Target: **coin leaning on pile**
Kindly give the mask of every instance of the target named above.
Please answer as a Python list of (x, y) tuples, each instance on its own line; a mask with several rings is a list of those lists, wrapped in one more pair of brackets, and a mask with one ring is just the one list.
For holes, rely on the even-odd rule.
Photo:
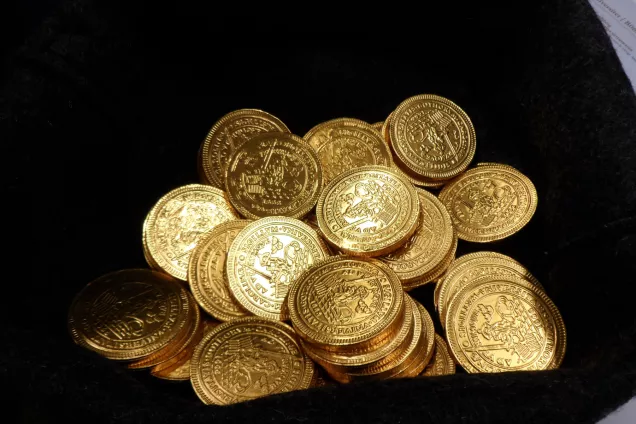
[[(435, 377), (455, 374), (457, 364), (468, 373), (555, 369), (561, 364), (567, 347), (563, 318), (539, 281), (517, 260), (497, 252), (483, 251), (455, 257), (464, 242), (486, 243), (512, 236), (529, 222), (537, 207), (538, 195), (532, 182), (514, 167), (490, 162), (468, 169), (476, 150), (476, 134), (469, 116), (453, 101), (426, 93), (406, 99), (383, 121), (372, 124), (353, 118), (339, 118), (320, 123), (301, 137), (293, 134), (278, 117), (257, 109), (243, 109), (228, 113), (215, 123), (196, 153), (201, 183), (178, 187), (161, 197), (149, 212), (142, 226), (143, 255), (150, 269), (128, 269), (100, 276), (79, 292), (69, 308), (68, 327), (74, 342), (109, 359), (124, 362), (129, 369), (147, 369), (158, 379), (190, 382), (197, 396), (206, 404), (227, 405), (277, 393), (350, 382), (410, 377)], [(436, 333), (433, 318), (417, 299), (406, 293), (420, 286), (434, 286), (433, 303), (445, 336)]]

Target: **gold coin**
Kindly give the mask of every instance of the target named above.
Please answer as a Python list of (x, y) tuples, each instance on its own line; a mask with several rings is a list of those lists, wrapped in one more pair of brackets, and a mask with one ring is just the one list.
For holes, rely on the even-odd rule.
[(201, 328), (201, 317), (199, 308), (191, 294), (188, 293), (189, 312), (188, 313), (188, 324), (184, 331), (178, 336), (169, 345), (155, 353), (154, 353), (139, 360), (128, 363), (127, 366), (130, 369), (136, 369), (149, 368), (167, 361), (175, 357), (189, 344), (198, 337), (200, 338)]
[(228, 113), (216, 122), (206, 137), (200, 148), (200, 165), (204, 178), (201, 180), (220, 188), (224, 188), (225, 171), (230, 158), (238, 146), (258, 134), (272, 132), (290, 132), (284, 123), (274, 116), (264, 111), (253, 109), (241, 109)]
[(281, 309), (290, 286), (304, 270), (329, 256), (329, 252), (323, 241), (311, 227), (299, 220), (285, 217), (271, 217), (258, 220), (246, 226), (236, 237), (229, 250), (226, 265), (230, 291), (240, 305), (257, 316), (280, 320), (284, 318), (281, 314)]
[(435, 333), (435, 342), (434, 355), (432, 359), (421, 374), (423, 376), (439, 376), (455, 374), (456, 370), (455, 364), (448, 350), (448, 347), (444, 339), (439, 335)]
[(393, 116), (393, 111), (386, 119), (383, 123), (381, 130), (381, 133), (385, 142), (390, 145), (391, 144), (390, 133), (390, 123)]
[(518, 277), (526, 280), (538, 287), (539, 289), (544, 290), (543, 286), (535, 278), (525, 267), (511, 257), (493, 252), (477, 252), (471, 254), (465, 255), (455, 261), (440, 283), (440, 288), (438, 304), (438, 311), (441, 323), (444, 325), (446, 318), (447, 308), (453, 298), (461, 289), (477, 279), (484, 276), (488, 276), (497, 278)]
[(407, 283), (420, 280), (438, 268), (448, 256), (454, 241), (454, 234), (451, 217), (443, 204), (433, 195), (421, 189), (417, 189), (421, 209), (419, 227), (403, 246), (387, 255), (378, 258), (388, 265), (398, 276), (403, 283)]
[(469, 118), (461, 108), (451, 101), (440, 96), (424, 94), (412, 97), (402, 102), (393, 113), (390, 124), (390, 135), (391, 145), (400, 163), (417, 175), (434, 180), (446, 180), (460, 174), (468, 167), (474, 156), (476, 145), (476, 140), (474, 128)]
[(287, 216), (295, 218), (303, 217), (314, 207), (322, 188), (323, 174), (321, 165), (317, 155), (303, 139), (294, 135), (285, 133), (267, 133), (256, 136), (239, 146), (229, 160), (226, 175), (225, 186), (231, 203), (243, 216), (252, 219), (269, 216)]
[(392, 162), (390, 150), (376, 130), (366, 122), (349, 118), (340, 118), (324, 122), (311, 129), (304, 137), (308, 144), (315, 149), (322, 165), (324, 182), (325, 185), (346, 171), (368, 165), (374, 165), (389, 166)]
[(110, 359), (123, 360), (133, 360), (142, 358), (157, 352), (172, 343), (188, 323), (188, 317), (190, 305), (187, 292), (180, 283), (167, 275), (149, 270), (134, 269), (119, 271), (107, 274), (88, 284), (75, 298), (69, 310), (68, 322), (70, 332), (75, 342)]
[(316, 212), (320, 229), (327, 241), (346, 253), (357, 256), (378, 256), (389, 253), (400, 247), (416, 230), (419, 222), (420, 206), (418, 196), (413, 186), (387, 167), (369, 166), (355, 169), (343, 173), (330, 183), (323, 191), (318, 202)]
[(209, 320), (202, 321), (201, 329), (198, 333), (196, 338), (190, 343), (175, 357), (163, 363), (157, 365), (152, 368), (151, 373), (155, 377), (167, 380), (180, 381), (190, 380), (190, 361), (196, 347), (203, 337), (221, 323)]
[(368, 352), (376, 345), (396, 333), (403, 323), (404, 315), (404, 297), (400, 282), (394, 272), (380, 261), (371, 259), (337, 256), (326, 259), (310, 268), (291, 286), (288, 299), (288, 306), (293, 327), (304, 340), (328, 351)]
[(181, 280), (186, 280), (189, 259), (201, 236), (220, 224), (238, 217), (230, 205), (224, 192), (213, 187), (197, 184), (192, 184), (175, 189), (163, 196), (150, 211), (144, 223), (143, 230), (143, 237), (148, 249), (148, 256), (152, 260), (151, 267), (155, 265), (165, 272)]
[(228, 321), (233, 319), (251, 315), (251, 313), (246, 310), (231, 296), (226, 271), (226, 261), (230, 246), (240, 231), (246, 227), (251, 221), (247, 220), (234, 220), (219, 225), (200, 240), (189, 261), (188, 281), (194, 297), (200, 306), (213, 317), (221, 321)]
[(456, 251), (458, 246), (458, 240), (456, 236), (457, 235), (453, 235), (453, 242), (451, 248), (447, 254), (447, 255), (437, 267), (420, 279), (412, 282), (403, 283), (404, 290), (408, 291), (426, 284), (432, 283), (443, 275), (444, 275), (449, 266), (455, 258)]
[(488, 166), (475, 167), (445, 186), (438, 196), (449, 211), (460, 239), (475, 242), (486, 242), (502, 239), (516, 233), (529, 222), (536, 209), (538, 200), (536, 189), (530, 180), (514, 168), (507, 166)]
[(393, 377), (395, 378), (414, 377), (419, 375), (425, 368), (432, 359), (435, 346), (435, 332), (433, 320), (427, 310), (422, 305), (415, 301), (422, 317), (423, 325), (421, 340), (421, 344), (418, 351), (415, 352), (405, 366), (400, 369)]
[(393, 338), (391, 338), (368, 353), (356, 354), (351, 354), (336, 352), (325, 351), (301, 340), (301, 344), (309, 357), (324, 367), (333, 369), (339, 372), (347, 372), (366, 369), (370, 367), (378, 368), (389, 363), (394, 361), (398, 354), (406, 348), (412, 337), (414, 326), (414, 322), (413, 309), (416, 305), (411, 301), (405, 301), (404, 310), (404, 320), (400, 329)]
[(223, 405), (245, 401), (267, 395), (310, 388), (314, 373), (314, 365), (301, 349), (293, 331), (289, 326), (276, 321), (255, 317), (246, 317), (222, 324), (209, 333), (197, 347), (191, 360), (191, 381), (196, 394), (204, 403)]
[(544, 292), (529, 282), (517, 277), (508, 277), (504, 278), (487, 276), (478, 279), (463, 288), (450, 303), (445, 326), (450, 349), (457, 362), (469, 373), (538, 370), (558, 368), (562, 361), (566, 346), (566, 332), (562, 318), (557, 308)]
[(384, 124), (384, 121), (380, 121), (372, 124), (371, 125), (375, 130), (381, 134), (382, 132), (382, 128)]

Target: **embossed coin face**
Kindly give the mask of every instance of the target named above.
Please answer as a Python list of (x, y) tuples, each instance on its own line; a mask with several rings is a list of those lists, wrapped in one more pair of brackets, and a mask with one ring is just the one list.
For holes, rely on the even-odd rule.
[(376, 165), (389, 166), (392, 162), (391, 154), (387, 145), (374, 127), (363, 121), (349, 118), (340, 118), (321, 123), (310, 130), (303, 138), (315, 149), (322, 165), (324, 181), (325, 185), (345, 171), (368, 165)]
[(444, 187), (440, 194), (439, 198), (449, 211), (460, 239), (475, 242), (487, 242), (504, 238), (516, 233), (529, 222), (536, 209), (538, 200), (536, 189), (530, 180), (514, 168), (507, 166), (488, 166), (484, 165), (470, 170)]
[(111, 359), (126, 360), (135, 360), (152, 354), (159, 351), (173, 341), (177, 335), (181, 334), (188, 322), (189, 307), (188, 294), (179, 282), (164, 274), (148, 270), (123, 270), (105, 275), (90, 283), (76, 296), (69, 310), (68, 322), (71, 335), (76, 343)]
[(229, 250), (227, 261), (227, 274), (231, 293), (241, 306), (257, 316), (280, 320), (282, 306), (291, 284), (308, 268), (329, 256), (329, 252), (325, 244), (311, 227), (299, 220), (283, 217), (270, 217), (258, 220), (246, 226), (236, 237)]
[(389, 131), (392, 148), (400, 162), (414, 173), (422, 177), (445, 180), (457, 176), (466, 169), (472, 160), (475, 152), (476, 142), (475, 132), (471, 121), (462, 109), (451, 101), (440, 96), (424, 94), (412, 97), (401, 103), (392, 115)]
[(234, 220), (221, 224), (208, 233), (200, 242), (190, 258), (188, 274), (188, 281), (194, 297), (204, 310), (214, 317), (222, 321), (228, 321), (233, 319), (251, 315), (251, 313), (244, 309), (230, 294), (226, 268), (226, 261), (230, 246), (240, 231), (246, 227), (251, 221), (247, 220)]
[(481, 277), (487, 276), (497, 278), (517, 277), (529, 281), (543, 291), (543, 287), (529, 271), (522, 265), (510, 257), (494, 252), (477, 252), (471, 254), (465, 255), (455, 261), (439, 284), (440, 285), (438, 303), (438, 310), (442, 324), (445, 323), (447, 309), (454, 296), (464, 287)]
[(435, 333), (435, 346), (434, 355), (432, 359), (421, 374), (423, 376), (438, 376), (455, 374), (456, 369), (455, 364), (448, 350), (448, 347), (444, 339), (439, 335)]
[(325, 238), (340, 250), (355, 256), (378, 256), (395, 250), (403, 244), (416, 230), (419, 222), (420, 204), (418, 196), (413, 186), (389, 168), (372, 166), (359, 168), (343, 173), (330, 183), (323, 191), (318, 202), (316, 212), (319, 226)]
[(148, 249), (148, 254), (152, 261), (151, 266), (155, 265), (165, 272), (181, 280), (186, 280), (189, 259), (201, 236), (220, 224), (238, 217), (229, 203), (224, 192), (212, 187), (196, 184), (192, 184), (175, 189), (164, 195), (150, 211), (144, 223), (143, 236)]
[(563, 321), (557, 308), (542, 290), (522, 279), (513, 277), (503, 279), (483, 277), (463, 288), (452, 300), (446, 320), (446, 330), (450, 349), (459, 364), (468, 372), (497, 372), (552, 369), (559, 366), (564, 356), (566, 344), (566, 334)]
[(253, 109), (241, 109), (229, 113), (216, 122), (206, 137), (200, 149), (200, 169), (204, 177), (203, 181), (220, 188), (225, 187), (225, 170), (230, 158), (238, 146), (256, 135), (269, 132), (290, 132), (284, 123), (274, 116), (264, 111)]
[(278, 133), (268, 133), (254, 137), (236, 149), (228, 164), (225, 184), (232, 204), (243, 216), (253, 219), (268, 216), (286, 216), (299, 218), (307, 214), (314, 206), (322, 188), (322, 169), (316, 153), (304, 140), (292, 134)]
[(288, 303), (291, 321), (297, 332), (307, 341), (317, 345), (326, 350), (345, 349), (352, 351), (385, 339), (389, 335), (393, 335), (403, 322), (404, 314), (403, 308), (404, 298), (400, 282), (396, 275), (384, 264), (375, 260), (336, 256), (323, 261), (306, 271), (290, 289)]
[(254, 317), (246, 317), (222, 324), (207, 335), (197, 347), (191, 361), (191, 379), (195, 392), (204, 403), (223, 405), (241, 402), (267, 395), (309, 388), (312, 381), (314, 372), (313, 363), (302, 352), (292, 329), (280, 322)]
[(440, 265), (448, 255), (452, 246), (454, 237), (451, 218), (444, 205), (433, 195), (419, 188), (417, 192), (421, 208), (420, 223), (418, 228), (405, 244), (395, 251), (379, 258), (396, 272), (401, 281), (408, 282), (420, 280)]

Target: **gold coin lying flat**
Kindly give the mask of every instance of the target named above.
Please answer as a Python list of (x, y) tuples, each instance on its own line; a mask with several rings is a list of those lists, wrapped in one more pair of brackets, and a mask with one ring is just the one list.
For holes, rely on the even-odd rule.
[(456, 374), (456, 367), (454, 361), (449, 352), (448, 347), (444, 339), (439, 335), (435, 333), (435, 342), (434, 355), (432, 359), (421, 374), (423, 376), (439, 376)]
[(155, 271), (137, 269), (117, 271), (103, 276), (88, 284), (75, 298), (69, 310), (68, 322), (70, 332), (75, 342), (110, 359), (123, 360), (136, 360), (160, 351), (174, 341), (188, 323), (187, 319), (190, 305), (187, 292), (180, 283), (167, 275)]
[(445, 326), (450, 349), (458, 364), (470, 373), (539, 370), (558, 368), (565, 354), (566, 342), (566, 333), (564, 324), (558, 309), (542, 290), (525, 280), (515, 277), (500, 278), (482, 277), (463, 288), (453, 299), (450, 304)]
[(314, 206), (322, 188), (323, 174), (321, 164), (314, 150), (301, 138), (288, 133), (268, 133), (255, 136), (239, 146), (229, 160), (226, 175), (225, 186), (231, 203), (243, 216), (252, 219), (269, 216), (286, 216), (299, 218), (307, 214)]
[(404, 297), (399, 278), (386, 266), (378, 260), (337, 256), (322, 261), (306, 271), (290, 289), (288, 303), (291, 321), (295, 329), (306, 341), (326, 350), (334, 351), (367, 352), (376, 344), (395, 334), (402, 324), (404, 317)]
[(321, 123), (310, 130), (304, 137), (308, 144), (315, 149), (322, 165), (324, 181), (325, 185), (345, 171), (367, 165), (376, 165), (389, 166), (392, 162), (390, 150), (376, 130), (366, 122), (349, 118), (340, 118)]
[(420, 204), (418, 196), (413, 186), (387, 167), (370, 166), (350, 170), (340, 175), (323, 190), (317, 205), (316, 214), (321, 231), (328, 242), (344, 252), (357, 256), (379, 256), (397, 250), (416, 230), (419, 222)]
[(440, 96), (424, 94), (412, 97), (402, 102), (394, 112), (390, 122), (390, 135), (391, 145), (400, 163), (417, 175), (434, 180), (445, 180), (457, 176), (466, 169), (472, 160), (476, 149), (476, 140), (474, 128), (469, 118), (461, 108), (451, 101)]
[(419, 227), (403, 246), (385, 256), (378, 258), (388, 265), (398, 276), (403, 283), (407, 283), (421, 280), (439, 267), (448, 256), (454, 241), (454, 234), (451, 217), (443, 204), (433, 195), (421, 189), (417, 189), (421, 210)]
[(445, 186), (438, 196), (450, 212), (459, 238), (463, 240), (477, 242), (486, 242), (502, 239), (515, 233), (528, 223), (536, 210), (538, 199), (535, 187), (528, 178), (510, 166), (489, 166), (483, 165), (468, 171)]
[(258, 134), (270, 132), (290, 132), (284, 123), (274, 116), (264, 111), (253, 109), (241, 109), (228, 113), (216, 122), (206, 137), (200, 149), (200, 173), (204, 176), (203, 181), (219, 188), (225, 187), (225, 170), (230, 158), (238, 146)]
[(247, 220), (234, 220), (219, 225), (202, 238), (190, 258), (188, 274), (188, 281), (193, 294), (198, 303), (207, 313), (221, 321), (228, 321), (233, 319), (251, 315), (252, 314), (239, 305), (230, 293), (226, 270), (226, 260), (231, 244), (242, 229), (246, 227), (251, 221)]
[(143, 237), (148, 249), (148, 256), (152, 260), (151, 267), (157, 266), (163, 271), (181, 280), (186, 280), (189, 259), (201, 236), (220, 224), (238, 217), (230, 205), (224, 192), (213, 187), (197, 184), (192, 184), (175, 189), (163, 196), (150, 211), (144, 223), (143, 230)]
[(301, 349), (293, 330), (285, 324), (271, 320), (254, 317), (246, 317), (222, 324), (208, 334), (197, 347), (191, 360), (191, 381), (196, 394), (204, 403), (223, 405), (241, 402), (268, 395), (310, 388), (314, 373), (314, 365)]
[(329, 256), (329, 250), (314, 229), (299, 220), (283, 217), (270, 217), (255, 221), (245, 227), (236, 237), (229, 250), (226, 266), (230, 292), (242, 307), (258, 316), (281, 320), (281, 309), (290, 286), (306, 269)]
[(477, 279), (484, 276), (488, 276), (497, 278), (518, 277), (526, 280), (543, 290), (545, 289), (526, 268), (515, 260), (508, 256), (493, 252), (478, 252), (465, 255), (455, 261), (444, 277), (440, 282), (439, 298), (437, 307), (441, 323), (445, 324), (447, 309), (453, 298), (461, 289)]

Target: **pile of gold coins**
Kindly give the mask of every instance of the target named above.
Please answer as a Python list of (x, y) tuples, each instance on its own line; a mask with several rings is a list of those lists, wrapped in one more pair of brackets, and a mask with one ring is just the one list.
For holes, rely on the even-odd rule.
[[(482, 243), (509, 237), (527, 224), (537, 208), (537, 193), (531, 181), (512, 166), (484, 162), (468, 170), (476, 149), (475, 131), (469, 117), (453, 101), (434, 95), (418, 95), (403, 101), (384, 122), (373, 124), (350, 118), (335, 119), (315, 126), (302, 138), (292, 134), (281, 120), (261, 110), (243, 109), (226, 114), (210, 130), (197, 155), (201, 183), (176, 188), (162, 197), (148, 213), (142, 232), (143, 251), (150, 269), (128, 269), (107, 274), (88, 284), (75, 298), (69, 310), (69, 330), (76, 343), (132, 369), (149, 369), (152, 375), (167, 380), (189, 380), (199, 398), (205, 403), (223, 405), (316, 386), (391, 378), (454, 375), (457, 365), (469, 373), (553, 369), (562, 363), (567, 339), (561, 315), (540, 284), (519, 261), (488, 250), (455, 258), (459, 240)], [(446, 339), (436, 332), (431, 314), (407, 291), (423, 285), (435, 285), (434, 302)]]

